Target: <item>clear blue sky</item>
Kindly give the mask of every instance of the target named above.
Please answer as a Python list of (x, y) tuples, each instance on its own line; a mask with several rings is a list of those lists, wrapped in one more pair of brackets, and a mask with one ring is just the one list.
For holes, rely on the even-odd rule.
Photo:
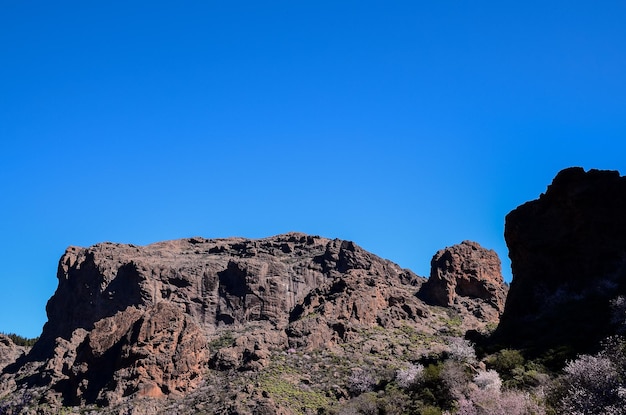
[(35, 337), (46, 320), (45, 303), (55, 290), (57, 261), (68, 245), (86, 246), (103, 241), (143, 244), (182, 237), (264, 237), (292, 230), (346, 239), (425, 276), (434, 252), (468, 238), (499, 252), (507, 280), (512, 278), (503, 236), (504, 215), (521, 203), (538, 197), (559, 170), (572, 165), (626, 171), (626, 1), (263, 1), (56, 1), (0, 0), (0, 318), (0, 330)]

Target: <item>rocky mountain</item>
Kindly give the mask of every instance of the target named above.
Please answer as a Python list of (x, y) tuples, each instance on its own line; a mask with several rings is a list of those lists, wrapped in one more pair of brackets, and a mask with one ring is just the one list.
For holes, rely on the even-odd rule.
[(58, 288), (47, 306), (48, 321), (34, 349), (5, 368), (0, 381), (1, 412), (17, 413), (27, 407), (42, 413), (58, 413), (60, 406), (77, 408), (84, 413), (260, 413), (277, 414), (304, 413), (339, 403), (349, 397), (351, 376), (365, 368), (378, 375), (428, 355), (443, 352), (468, 329), (480, 330), (497, 323), (506, 292), (495, 253), (468, 241), (435, 254), (430, 281), (360, 248), (354, 242), (293, 233), (257, 240), (241, 238), (216, 239), (192, 238), (140, 246), (104, 243), (87, 248), (68, 247), (58, 266)]
[[(513, 210), (506, 216), (505, 233), (514, 276), (509, 288), (503, 283), (498, 255), (469, 240), (436, 252), (428, 279), (370, 253), (350, 241), (293, 233), (262, 239), (231, 238), (223, 239), (189, 238), (143, 246), (103, 243), (86, 248), (69, 247), (58, 264), (58, 288), (47, 306), (48, 321), (33, 349), (15, 345), (8, 336), (0, 335), (0, 414), (201, 414), (285, 414), (424, 413), (502, 413), (521, 414), (568, 413), (589, 403), (585, 392), (596, 396), (594, 413), (622, 413), (626, 340), (606, 337), (626, 332), (626, 179), (617, 172), (570, 168), (559, 172), (545, 193)], [(467, 337), (481, 342), (479, 349), (488, 353), (479, 360)]]
[(506, 216), (505, 235), (512, 264), (513, 278), (500, 324), (493, 340), (502, 345), (539, 352), (551, 349), (563, 352), (568, 357), (597, 348), (600, 340), (609, 335), (618, 333), (625, 320), (623, 297), (626, 293), (626, 177), (621, 177), (617, 171), (584, 170), (580, 168), (570, 168), (559, 172), (545, 193), (536, 200), (524, 203)]

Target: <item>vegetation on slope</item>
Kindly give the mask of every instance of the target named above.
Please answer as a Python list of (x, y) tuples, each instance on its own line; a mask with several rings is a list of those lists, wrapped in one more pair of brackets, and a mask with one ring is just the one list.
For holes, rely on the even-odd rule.
[(31, 347), (36, 343), (39, 338), (40, 337), (31, 338), (27, 338), (14, 333), (0, 333), (1, 334), (3, 334), (8, 337), (12, 340), (14, 344), (19, 345), (17, 346)]

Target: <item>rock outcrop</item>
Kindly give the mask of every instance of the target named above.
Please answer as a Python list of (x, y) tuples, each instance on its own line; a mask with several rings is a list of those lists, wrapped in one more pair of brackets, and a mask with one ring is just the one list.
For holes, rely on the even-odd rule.
[(26, 353), (26, 348), (22, 346), (19, 346), (14, 343), (9, 336), (0, 333), (0, 371), (5, 367), (10, 364), (16, 361), (20, 357)]
[(490, 305), (499, 313), (503, 312), (506, 295), (506, 287), (501, 272), (501, 263), (495, 251), (483, 248), (478, 243), (470, 241), (465, 241), (461, 243), (438, 251), (434, 256), (431, 262), (431, 271), (429, 279), (422, 287), (420, 295), (430, 303), (441, 306), (449, 307), (469, 299), (480, 300)]
[(626, 179), (616, 171), (591, 170), (586, 172), (581, 168), (570, 168), (559, 172), (545, 193), (536, 200), (523, 204), (506, 216), (505, 236), (512, 264), (513, 277), (501, 322), (495, 337), (496, 341), (516, 347), (542, 350), (567, 348), (572, 354), (591, 350), (602, 338), (616, 331), (610, 303), (626, 293)]
[[(332, 279), (336, 268), (351, 268), (349, 263), (326, 264), (325, 257), (330, 240), (298, 234), (291, 234), (257, 241), (238, 238), (215, 240), (196, 238), (158, 243), (144, 247), (106, 243), (87, 248), (70, 247), (59, 261), (59, 287), (47, 305), (48, 321), (29, 358), (45, 362), (39, 383), (48, 382), (54, 391), (60, 392), (64, 403), (75, 404), (94, 402), (109, 405), (128, 395), (159, 397), (186, 393), (197, 386), (211, 362), (223, 368), (251, 368), (262, 364), (270, 349), (288, 346), (284, 329), (289, 322), (289, 312), (311, 290)], [(220, 337), (224, 328), (238, 329), (243, 325), (264, 335), (241, 337), (215, 353), (210, 349), (211, 340)], [(341, 256), (342, 249), (337, 249), (336, 255)]]
[[(152, 408), (154, 399), (193, 397), (196, 389), (207, 412), (241, 413), (232, 406), (233, 398), (244, 413), (290, 413), (277, 394), (272, 399), (267, 373), (283, 372), (285, 364), (317, 367), (315, 376), (327, 395), (346, 396), (341, 386), (335, 384), (345, 371), (329, 371), (328, 360), (349, 365), (355, 355), (366, 354), (372, 368), (445, 350), (445, 336), (460, 336), (468, 329), (477, 329), (497, 321), (502, 284), (497, 256), (468, 241), (454, 251), (450, 273), (436, 271), (436, 278), (454, 276), (456, 299), (447, 308), (430, 306), (417, 295), (426, 279), (366, 251), (352, 242), (293, 233), (255, 240), (240, 238), (216, 239), (192, 238), (138, 246), (103, 242), (88, 248), (68, 247), (58, 266), (59, 286), (47, 306), (48, 321), (40, 338), (29, 354), (4, 372), (0, 381), (0, 396), (33, 396), (47, 407), (96, 405), (114, 407), (135, 398)], [(236, 373), (249, 373), (257, 380), (253, 386), (243, 383)], [(312, 353), (318, 357), (317, 363), (310, 361)], [(230, 393), (231, 399), (223, 400), (223, 393)], [(226, 384), (231, 392), (222, 391)]]

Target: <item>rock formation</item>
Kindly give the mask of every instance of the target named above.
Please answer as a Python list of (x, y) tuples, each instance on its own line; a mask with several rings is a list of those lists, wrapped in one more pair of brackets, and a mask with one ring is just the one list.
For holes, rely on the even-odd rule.
[[(269, 348), (286, 347), (288, 337), (278, 329), (286, 327), (291, 309), (312, 289), (324, 283), (332, 271), (322, 272), (321, 263), (329, 240), (296, 234), (258, 241), (242, 239), (210, 240), (199, 238), (158, 243), (144, 247), (107, 243), (99, 244), (86, 249), (70, 247), (60, 260), (58, 289), (47, 305), (48, 321), (38, 342), (31, 353), (31, 359), (46, 361), (41, 377), (63, 395), (63, 402), (72, 404), (95, 402), (110, 405), (125, 396), (136, 394), (156, 397), (187, 392), (197, 386), (212, 359), (224, 367), (252, 367), (266, 356)], [(211, 356), (210, 339), (224, 327), (239, 327), (255, 322), (259, 332), (274, 335), (256, 336), (247, 342), (240, 339), (227, 350), (220, 350), (221, 355)]]
[[(231, 400), (248, 409), (234, 409), (224, 401), (221, 411), (231, 413), (248, 412), (287, 413), (284, 405), (272, 400), (267, 390), (258, 390), (267, 382), (265, 373), (277, 370), (277, 365), (294, 352), (321, 355), (318, 376), (341, 376), (328, 371), (324, 358), (349, 363), (356, 353), (369, 354), (373, 367), (393, 359), (409, 359), (445, 348), (445, 341), (433, 341), (435, 335), (462, 335), (465, 329), (478, 329), (497, 320), (503, 290), (496, 254), (468, 241), (451, 251), (450, 270), (434, 272), (435, 278), (454, 278), (453, 292), (481, 303), (454, 300), (447, 309), (430, 307), (416, 295), (425, 279), (389, 261), (379, 258), (349, 241), (292, 233), (258, 240), (239, 238), (217, 239), (192, 238), (138, 246), (103, 242), (88, 248), (68, 247), (58, 266), (59, 286), (47, 306), (48, 321), (40, 338), (29, 354), (5, 371), (0, 382), (0, 396), (39, 393), (37, 400), (53, 409), (63, 405), (120, 405), (128, 399), (182, 398), (197, 390), (206, 398), (213, 393), (210, 386), (234, 388)], [(243, 384), (231, 377), (240, 372), (256, 373), (257, 386)], [(345, 394), (333, 381), (325, 380), (326, 394)], [(212, 412), (223, 398), (215, 394)], [(440, 282), (431, 282), (435, 293)], [(486, 306), (492, 314), (480, 311)]]
[(62, 405), (79, 406), (71, 413), (102, 414), (157, 414), (174, 413), (273, 414), (314, 413), (351, 397), (349, 379), (352, 374), (367, 372), (375, 380), (393, 378), (393, 369), (455, 352), (462, 335), (501, 321), (496, 331), (484, 345), (522, 349), (528, 355), (557, 356), (553, 362), (592, 352), (607, 335), (626, 332), (626, 179), (617, 172), (572, 168), (561, 171), (538, 199), (519, 206), (506, 216), (505, 236), (512, 261), (513, 280), (507, 294), (496, 253), (469, 241), (438, 251), (433, 258), (428, 280), (366, 251), (352, 242), (293, 233), (257, 240), (241, 238), (215, 239), (191, 238), (140, 246), (104, 243), (87, 248), (69, 247), (58, 266), (59, 287), (47, 305), (48, 322), (33, 350), (16, 346), (8, 337), (0, 335), (0, 414), (58, 413)]
[(499, 313), (503, 312), (506, 295), (506, 289), (501, 272), (501, 263), (495, 251), (485, 249), (475, 242), (469, 241), (463, 241), (463, 243), (437, 251), (431, 262), (431, 272), (428, 281), (423, 285), (420, 293), (423, 298), (435, 305), (449, 307), (468, 299), (474, 299), (481, 300), (490, 305)]
[(513, 278), (501, 322), (495, 337), (496, 341), (512, 346), (543, 350), (568, 348), (573, 353), (587, 351), (605, 336), (615, 332), (616, 328), (612, 323), (611, 303), (626, 292), (626, 179), (617, 172), (593, 170), (586, 172), (581, 168), (570, 168), (559, 172), (545, 193), (536, 200), (523, 204), (506, 216), (505, 236), (512, 264)]
[(0, 371), (5, 367), (10, 364), (16, 361), (20, 357), (26, 353), (26, 348), (21, 346), (16, 345), (9, 336), (0, 333)]

